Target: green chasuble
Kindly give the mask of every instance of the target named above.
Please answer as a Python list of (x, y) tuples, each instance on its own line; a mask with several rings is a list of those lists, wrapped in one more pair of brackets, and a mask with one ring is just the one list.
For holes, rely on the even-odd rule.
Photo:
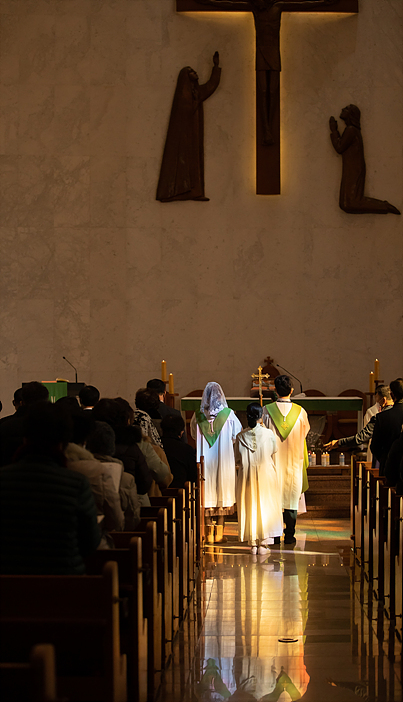
[[(290, 411), (285, 418), (277, 406), (276, 401), (270, 404), (265, 406), (265, 408), (270, 416), (278, 431), (282, 440), (287, 439), (297, 420), (301, 412), (301, 407), (293, 403)], [(304, 439), (303, 479), (302, 488), (302, 493), (304, 493), (308, 488), (307, 468), (309, 464), (308, 453), (306, 443)]]
[(210, 424), (203, 412), (197, 411), (195, 413), (197, 423), (200, 431), (203, 435), (208, 443), (210, 448), (215, 444), (223, 427), (226, 422), (231, 411), (227, 406), (218, 413), (213, 422), (213, 426), (212, 430)]

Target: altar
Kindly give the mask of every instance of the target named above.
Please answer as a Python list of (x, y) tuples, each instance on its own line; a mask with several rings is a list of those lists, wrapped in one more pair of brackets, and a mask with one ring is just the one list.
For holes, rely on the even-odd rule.
[[(331, 396), (309, 397), (297, 397), (291, 397), (292, 402), (301, 406), (309, 413), (311, 411), (327, 413), (334, 413), (340, 411), (357, 411), (357, 431), (361, 430), (363, 423), (363, 400), (361, 397)], [(235, 411), (246, 411), (247, 406), (256, 399), (249, 397), (226, 397), (227, 402), (229, 407)], [(200, 409), (201, 397), (185, 397), (181, 399), (181, 411), (195, 411)], [(262, 404), (268, 404), (268, 402), (264, 400)]]

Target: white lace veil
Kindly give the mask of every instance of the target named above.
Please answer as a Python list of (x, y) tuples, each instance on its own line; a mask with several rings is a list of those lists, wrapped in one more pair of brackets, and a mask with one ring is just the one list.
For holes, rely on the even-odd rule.
[(204, 389), (201, 402), (200, 410), (207, 418), (216, 416), (223, 408), (228, 407), (224, 393), (220, 385), (215, 382), (209, 382)]

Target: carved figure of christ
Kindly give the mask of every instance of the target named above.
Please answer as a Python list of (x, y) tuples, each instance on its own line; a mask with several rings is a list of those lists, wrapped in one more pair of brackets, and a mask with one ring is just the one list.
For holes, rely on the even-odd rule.
[(358, 0), (251, 0), (247, 2), (243, 0), (177, 0), (177, 11), (249, 11), (253, 13), (256, 33), (256, 92), (257, 98), (256, 121), (257, 153), (256, 190), (257, 194), (280, 194), (280, 83), (279, 76), (281, 69), (280, 44), (280, 30), (281, 16), (283, 11), (294, 12), (308, 11), (321, 12), (358, 12)]

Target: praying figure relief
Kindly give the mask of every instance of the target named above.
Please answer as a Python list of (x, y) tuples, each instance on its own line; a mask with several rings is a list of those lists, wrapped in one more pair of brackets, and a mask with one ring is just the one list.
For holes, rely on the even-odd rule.
[(364, 195), (366, 168), (360, 122), (360, 111), (357, 106), (350, 104), (341, 111), (340, 118), (347, 124), (341, 136), (338, 130), (337, 123), (334, 117), (330, 117), (329, 123), (331, 134), (331, 140), (336, 152), (342, 155), (342, 176), (339, 203), (341, 209), (348, 213), (355, 214), (367, 213), (382, 214), (392, 213), (397, 215), (401, 214), (399, 210), (387, 201), (367, 197)]
[(220, 82), (221, 69), (219, 65), (219, 55), (216, 51), (213, 57), (213, 69), (209, 80), (204, 85), (199, 85), (197, 73), (190, 67), (185, 67), (180, 71), (174, 96), (163, 156), (156, 198), (162, 202), (168, 202), (178, 200), (191, 200), (208, 201), (204, 189), (204, 145), (203, 102), (214, 93)]

